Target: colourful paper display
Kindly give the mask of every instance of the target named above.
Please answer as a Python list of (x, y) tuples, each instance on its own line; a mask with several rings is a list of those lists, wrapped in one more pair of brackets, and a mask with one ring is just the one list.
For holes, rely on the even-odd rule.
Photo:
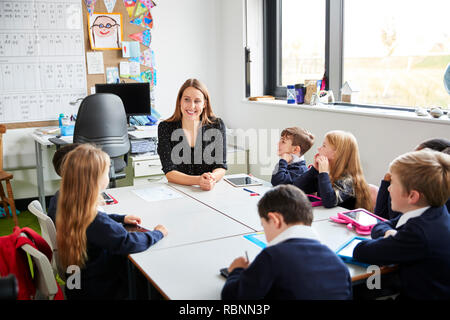
[(94, 13), (94, 9), (96, 1), (97, 0), (85, 0), (85, 2), (88, 12), (90, 16)]
[(153, 19), (151, 14), (149, 10), (147, 13), (147, 14), (140, 17), (134, 19), (129, 22), (131, 23), (145, 28), (150, 29), (153, 27)]
[(133, 13), (135, 8), (136, 2), (138, 0), (123, 0), (123, 2), (125, 6), (129, 16), (131, 18), (133, 17)]
[(115, 6), (116, 0), (103, 0), (106, 7), (107, 8), (107, 12), (110, 13), (113, 11)]
[(140, 1), (139, 4), (138, 4), (136, 9), (135, 16), (140, 16), (148, 11), (147, 7), (145, 7)]
[(144, 65), (152, 68), (155, 67), (155, 62), (154, 51), (149, 48), (142, 52), (141, 56), (140, 54), (140, 58), (139, 62)]
[(151, 42), (151, 34), (150, 29), (148, 29), (141, 32), (129, 35), (130, 38), (134, 40), (138, 41), (145, 46), (149, 47)]
[(154, 7), (154, 4), (152, 0), (138, 0), (149, 10)]

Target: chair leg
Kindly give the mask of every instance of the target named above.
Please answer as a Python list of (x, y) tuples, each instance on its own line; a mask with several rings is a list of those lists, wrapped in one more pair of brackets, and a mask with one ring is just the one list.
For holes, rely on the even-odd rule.
[(16, 213), (16, 211), (14, 199), (12, 189), (9, 178), (7, 181), (6, 179), (6, 185), (8, 196), (8, 202), (9, 202), (12, 213), (13, 221), (14, 219), (15, 226), (19, 226), (18, 219)]
[(4, 209), (5, 213), (5, 218), (9, 218), (9, 214), (8, 203), (6, 196), (3, 189), (3, 184), (1, 180), (0, 183), (0, 191), (1, 203)]
[(6, 218), (9, 218), (9, 212), (8, 203), (11, 210), (11, 214), (14, 221), (15, 226), (19, 226), (17, 217), (16, 213), (15, 204), (12, 191), (11, 185), (9, 180), (5, 181), (8, 197), (5, 195), (2, 182), (0, 182), (0, 193), (1, 201), (5, 210)]

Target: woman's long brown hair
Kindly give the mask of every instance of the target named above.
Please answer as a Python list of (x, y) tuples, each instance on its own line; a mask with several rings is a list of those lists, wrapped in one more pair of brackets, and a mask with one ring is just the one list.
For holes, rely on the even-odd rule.
[(62, 165), (62, 180), (58, 198), (56, 219), (57, 241), (60, 262), (65, 270), (69, 265), (76, 265), (82, 268), (85, 264), (87, 257), (87, 244), (86, 231), (88, 227), (96, 217), (100, 191), (100, 179), (109, 166), (110, 162), (109, 156), (104, 152), (97, 148), (88, 144), (82, 144), (67, 154), (64, 159)]
[(356, 198), (355, 208), (364, 208), (372, 212), (374, 204), (373, 205), (371, 198), (369, 188), (364, 176), (360, 160), (358, 144), (354, 135), (349, 132), (335, 130), (327, 133), (325, 137), (333, 148), (335, 148), (335, 155), (334, 160), (330, 166), (330, 179), (333, 185), (336, 180), (337, 180), (344, 175), (350, 175), (353, 179), (353, 186)]
[(192, 87), (197, 89), (202, 92), (205, 102), (205, 106), (200, 116), (200, 120), (203, 125), (212, 123), (212, 120), (216, 118), (216, 117), (212, 110), (209, 93), (206, 87), (203, 83), (196, 79), (187, 79), (184, 83), (179, 90), (177, 97), (175, 110), (172, 116), (165, 121), (172, 122), (179, 121), (182, 119), (181, 104), (181, 99), (183, 95), (185, 88)]

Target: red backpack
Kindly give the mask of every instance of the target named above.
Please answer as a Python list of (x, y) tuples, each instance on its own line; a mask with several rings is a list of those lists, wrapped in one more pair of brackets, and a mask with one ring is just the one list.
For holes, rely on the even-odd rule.
[[(27, 244), (45, 254), (50, 262), (52, 258), (52, 250), (45, 240), (37, 233), (33, 230), (26, 227), (22, 229), (16, 226), (13, 230), (13, 233), (7, 236), (0, 237), (0, 276), (6, 276), (9, 274), (14, 274), (17, 280), (19, 289), (17, 299), (20, 300), (25, 300), (34, 299), (36, 292), (36, 287), (34, 281), (31, 276), (30, 268), (28, 262), (27, 254), (20, 248), (24, 245)], [(64, 300), (61, 289), (58, 284), (58, 292), (53, 299), (57, 300)], [(21, 235), (21, 233), (26, 234), (26, 237)]]

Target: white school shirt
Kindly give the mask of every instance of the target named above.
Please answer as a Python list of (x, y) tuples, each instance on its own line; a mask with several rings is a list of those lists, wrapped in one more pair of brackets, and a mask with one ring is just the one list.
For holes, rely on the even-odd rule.
[(299, 238), (310, 239), (316, 240), (320, 242), (320, 240), (318, 235), (314, 229), (310, 226), (302, 225), (293, 225), (285, 230), (273, 239), (266, 245), (269, 246), (275, 245), (289, 239)]

